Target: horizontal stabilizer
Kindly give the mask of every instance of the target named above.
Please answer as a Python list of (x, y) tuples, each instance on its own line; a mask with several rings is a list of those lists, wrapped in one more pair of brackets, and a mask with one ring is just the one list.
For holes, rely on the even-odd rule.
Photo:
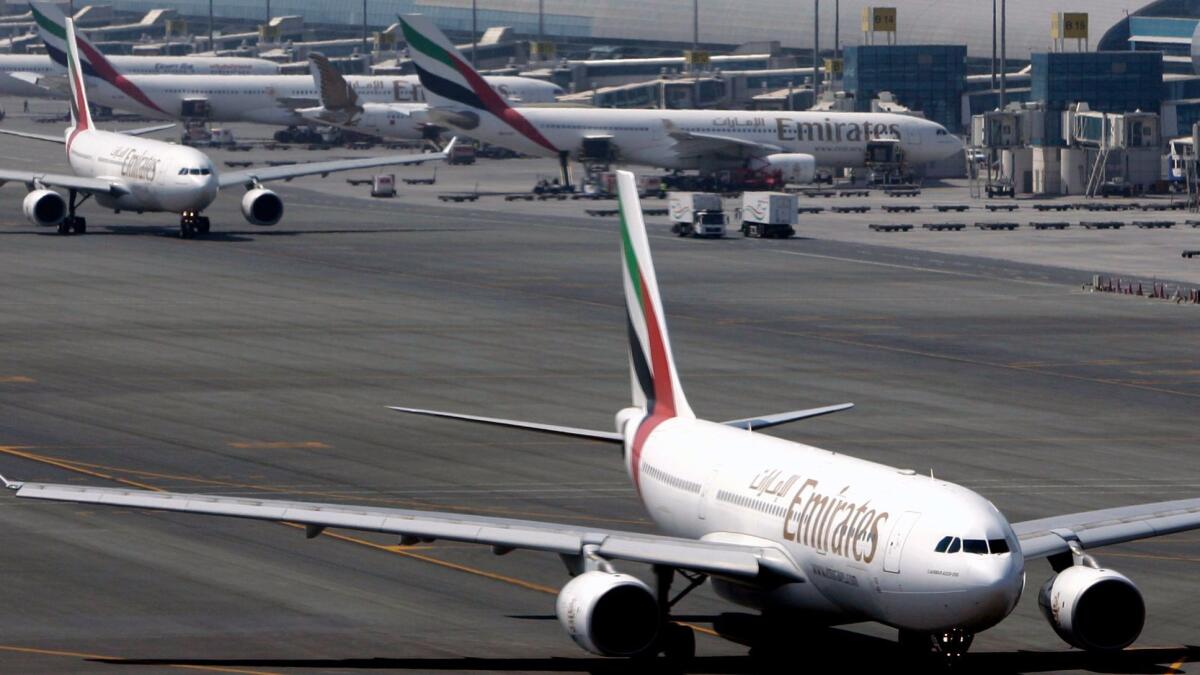
[(389, 406), (390, 409), (413, 414), (462, 420), (493, 425), (525, 429), (547, 433), (619, 443), (625, 441), (620, 433), (522, 421), (478, 416), (447, 412), (393, 406)]
[(749, 430), (759, 430), (792, 422), (812, 418), (849, 409), (855, 406), (852, 402), (822, 407), (793, 411), (727, 421), (722, 423), (726, 425)]
[(5, 129), (0, 129), (0, 134), (59, 144), (64, 145), (66, 141), (64, 135), (51, 135), (39, 134), (31, 132), (24, 132)]
[(119, 133), (131, 136), (141, 136), (160, 131), (171, 129), (177, 125), (174, 123), (169, 123), (152, 126), (125, 130), (119, 130)]

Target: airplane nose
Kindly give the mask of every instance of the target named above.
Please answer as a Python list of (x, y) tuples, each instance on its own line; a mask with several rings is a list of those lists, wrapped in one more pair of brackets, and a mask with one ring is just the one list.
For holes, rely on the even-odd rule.
[(971, 578), (976, 610), (976, 619), (981, 625), (992, 626), (1009, 615), (1015, 608), (1024, 589), (1024, 575), (1023, 562), (1018, 555), (1010, 554), (1003, 556), (996, 556), (980, 562), (971, 570)]

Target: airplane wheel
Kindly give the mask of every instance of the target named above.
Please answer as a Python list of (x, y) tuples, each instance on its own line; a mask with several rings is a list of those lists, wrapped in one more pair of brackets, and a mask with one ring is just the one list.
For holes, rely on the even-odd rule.
[(185, 239), (192, 239), (195, 235), (195, 225), (189, 221), (181, 221), (180, 228), (180, 238)]
[(197, 224), (196, 229), (200, 234), (208, 234), (210, 231), (210, 221), (208, 217), (200, 217)]
[(74, 232), (77, 234), (85, 234), (87, 229), (86, 219), (82, 217), (76, 217), (74, 225)]
[(694, 631), (688, 627), (673, 623), (668, 623), (664, 628), (663, 651), (664, 655), (668, 660), (679, 663), (688, 661), (694, 658), (696, 648)]
[(67, 235), (71, 233), (72, 226), (67, 219), (57, 225), (57, 233), (61, 235)]

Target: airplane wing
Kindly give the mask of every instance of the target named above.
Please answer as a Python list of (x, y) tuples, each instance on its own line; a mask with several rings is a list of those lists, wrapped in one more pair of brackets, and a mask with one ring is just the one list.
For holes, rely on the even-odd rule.
[(803, 573), (780, 549), (590, 528), (533, 521), (416, 510), (162, 492), (56, 484), (14, 482), (0, 477), (4, 486), (22, 498), (180, 512), (302, 524), (311, 539), (327, 527), (395, 534), (407, 542), (445, 540), (491, 545), (498, 554), (517, 548), (555, 553), (564, 556), (586, 556), (659, 565), (739, 579), (783, 579), (796, 582), (806, 581)]
[(726, 421), (721, 424), (739, 428), (753, 430), (759, 430), (792, 422), (811, 418), (846, 410), (854, 407), (854, 403), (844, 403), (816, 408), (792, 411), (787, 412)]
[(1076, 541), (1085, 549), (1093, 548), (1165, 535), (1200, 528), (1200, 499), (1186, 499), (1104, 509), (1014, 523), (1012, 527), (1020, 541), (1022, 552), (1026, 559), (1036, 559), (1069, 552), (1069, 542)]
[(219, 176), (219, 187), (227, 187), (240, 184), (249, 187), (259, 183), (278, 180), (289, 180), (296, 177), (386, 166), (414, 164), (445, 159), (449, 153), (457, 139), (453, 139), (441, 152), (403, 155), (393, 155), (355, 159), (305, 163), (270, 167), (257, 167), (231, 172), (222, 172)]
[(57, 187), (71, 189), (86, 193), (93, 193), (117, 195), (123, 194), (128, 191), (119, 183), (105, 179), (83, 177), (72, 175), (10, 170), (0, 169), (0, 185), (9, 182), (16, 182), (47, 187)]
[(693, 132), (683, 130), (669, 120), (662, 120), (669, 136), (675, 141), (674, 148), (680, 158), (691, 158), (703, 156), (713, 156), (738, 159), (762, 156), (780, 152), (784, 150), (779, 146), (721, 134)]

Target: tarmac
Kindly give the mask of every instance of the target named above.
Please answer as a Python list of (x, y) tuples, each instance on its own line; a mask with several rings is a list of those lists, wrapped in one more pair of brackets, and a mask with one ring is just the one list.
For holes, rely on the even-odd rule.
[[(606, 429), (629, 396), (615, 221), (584, 214), (591, 202), (439, 202), (437, 194), (513, 190), (554, 169), (548, 161), (508, 160), (439, 168), (435, 186), (401, 187), (397, 199), (371, 199), (340, 175), (276, 184), (287, 205), (284, 222), (266, 229), (244, 223), (234, 195), (221, 195), (211, 211), (213, 235), (180, 241), (173, 215), (106, 213), (88, 204), (89, 235), (63, 237), (20, 216), (21, 185), (5, 185), (0, 213), (0, 473), (16, 479), (439, 509), (651, 530), (615, 452), (606, 445), (402, 415), (384, 406), (407, 405)], [(1200, 491), (1196, 420), (1200, 389), (1196, 306), (1082, 290), (1093, 271), (1192, 282), (1190, 269), (1173, 266), (1186, 231), (869, 233), (866, 216), (812, 217), (791, 240), (682, 240), (655, 226), (651, 239), (682, 380), (697, 414), (717, 420), (853, 400), (856, 409), (768, 433), (961, 482), (989, 498), (1012, 520), (1195, 495)], [(0, 672), (314, 672), (334, 670), (628, 672), (629, 663), (590, 657), (572, 643), (553, 618), (554, 595), (568, 577), (554, 556), (445, 543), (403, 547), (386, 537), (331, 530), (311, 541), (287, 525), (23, 501), (0, 496), (0, 566), (6, 610), (0, 613)], [(1088, 657), (1062, 643), (1038, 613), (1035, 592), (1051, 573), (1045, 561), (1028, 564), (1026, 593), (1013, 617), (978, 636), (966, 663), (971, 672), (1190, 672), (1197, 657), (1200, 540), (1194, 532), (1096, 551), (1098, 559), (1133, 578), (1146, 596), (1148, 622), (1135, 648), (1118, 656)], [(895, 667), (894, 630), (858, 624), (817, 634), (797, 626), (790, 669), (875, 671)], [(699, 629), (695, 673), (766, 669), (743, 645), (712, 635), (716, 615), (738, 611), (703, 588), (679, 603), (678, 615)], [(0, 141), (0, 167), (67, 169), (54, 145), (6, 138)], [(931, 189), (919, 202), (970, 201), (963, 186)], [(255, 151), (240, 158), (317, 159), (315, 151)], [(1056, 253), (1031, 252), (1018, 236), (1050, 243)], [(433, 173), (430, 165), (397, 174)]]

